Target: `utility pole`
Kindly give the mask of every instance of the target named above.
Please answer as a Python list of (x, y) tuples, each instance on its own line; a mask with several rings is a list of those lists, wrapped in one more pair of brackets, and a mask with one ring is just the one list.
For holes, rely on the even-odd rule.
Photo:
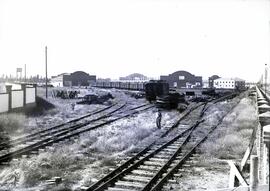
[(26, 84), (26, 63), (25, 65), (24, 71), (25, 73), (24, 77), (25, 79), (24, 80)]
[(266, 95), (267, 87), (267, 64), (265, 64), (265, 93)]
[(46, 77), (45, 81), (46, 93), (46, 100), (48, 97), (48, 93), (47, 80), (47, 46), (45, 46), (45, 64), (46, 68), (45, 66)]

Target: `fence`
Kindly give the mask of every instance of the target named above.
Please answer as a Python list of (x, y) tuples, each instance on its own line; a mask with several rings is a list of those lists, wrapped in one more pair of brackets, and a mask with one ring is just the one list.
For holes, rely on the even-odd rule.
[(0, 93), (0, 113), (6, 112), (23, 108), (37, 104), (36, 103), (36, 85), (31, 85), (21, 84), (21, 89), (17, 90), (12, 90), (12, 85), (6, 85), (6, 93)]

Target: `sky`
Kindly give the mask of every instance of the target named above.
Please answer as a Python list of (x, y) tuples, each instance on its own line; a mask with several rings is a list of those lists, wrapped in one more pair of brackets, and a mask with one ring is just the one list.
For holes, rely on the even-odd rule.
[(132, 73), (141, 73), (149, 77), (156, 77), (169, 74), (179, 70), (185, 70), (204, 78), (216, 74), (223, 77), (238, 77), (250, 81), (258, 81), (263, 73), (267, 63), (270, 73), (270, 0), (265, 0), (0, 0), (0, 74), (16, 75), (16, 68), (27, 66), (27, 76), (38, 74), (45, 77), (45, 46), (48, 46), (48, 75), (51, 76), (66, 72), (70, 73), (76, 71), (81, 70), (101, 78), (109, 77), (115, 79), (121, 76), (126, 76)]

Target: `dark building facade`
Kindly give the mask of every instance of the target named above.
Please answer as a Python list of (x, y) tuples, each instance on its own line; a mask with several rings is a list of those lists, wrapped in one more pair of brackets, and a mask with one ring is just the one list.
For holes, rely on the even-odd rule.
[(82, 71), (78, 71), (73, 73), (69, 75), (69, 81), (71, 81), (72, 86), (88, 86), (93, 83), (96, 82), (96, 76), (92, 75), (90, 75)]
[(141, 74), (137, 73), (132, 73), (134, 74), (131, 74), (125, 77), (120, 77), (119, 80), (124, 81), (144, 81), (148, 79), (147, 77)]
[(55, 87), (73, 86), (88, 86), (94, 84), (96, 81), (96, 76), (94, 75), (90, 75), (82, 71), (77, 71), (75, 72), (70, 74), (64, 73), (57, 76), (53, 76), (51, 80), (51, 84)]
[(186, 71), (178, 71), (173, 73), (166, 76), (160, 76), (160, 80), (164, 80), (168, 83), (171, 88), (202, 88), (202, 77), (200, 76), (196, 76)]
[(217, 75), (214, 75), (208, 78), (209, 85), (209, 88), (214, 88), (214, 80), (219, 79), (217, 78), (221, 78)]

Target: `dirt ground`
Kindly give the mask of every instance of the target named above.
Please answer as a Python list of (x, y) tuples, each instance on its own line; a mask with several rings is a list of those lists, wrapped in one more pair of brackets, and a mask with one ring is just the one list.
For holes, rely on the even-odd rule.
[[(222, 123), (205, 142), (201, 147), (200, 151), (197, 152), (201, 155), (193, 160), (194, 167), (188, 168), (184, 168), (184, 174), (179, 178), (175, 178), (176, 182), (164, 190), (198, 191), (209, 190), (214, 191), (220, 189), (227, 188), (229, 183), (229, 175), (230, 169), (227, 161), (232, 160), (239, 163), (243, 157), (244, 153), (248, 146), (252, 130), (257, 125), (256, 111), (254, 97), (248, 97), (247, 94), (243, 94), (241, 99), (237, 98), (227, 102), (226, 104), (231, 106), (225, 109), (224, 110), (223, 103), (221, 103), (211, 110), (206, 115), (209, 121), (214, 121), (214, 119), (218, 118), (215, 114), (215, 110), (222, 111), (222, 110), (226, 111), (235, 104), (239, 103), (224, 119)], [(236, 134), (236, 139), (238, 140), (233, 139)]]
[[(147, 145), (161, 134), (160, 130), (156, 128), (155, 121), (157, 110), (152, 109), (148, 111), (128, 119), (119, 121), (107, 127), (83, 134), (78, 139), (57, 145), (53, 150), (46, 150), (41, 154), (25, 159), (19, 161), (15, 161), (9, 166), (0, 169), (0, 190), (34, 190), (53, 177), (58, 176), (63, 177), (63, 183), (54, 190), (70, 189), (75, 190), (81, 186), (89, 185), (94, 181), (102, 177), (118, 164), (125, 161), (130, 152), (134, 151), (140, 146)], [(246, 95), (241, 98), (236, 98), (230, 101), (225, 101), (210, 109), (206, 114), (206, 125), (213, 125), (221, 115), (230, 110), (234, 105), (240, 101), (239, 105), (231, 112), (227, 116), (222, 124), (204, 144), (199, 152), (201, 156), (195, 160), (196, 165), (183, 173), (183, 176), (175, 179), (177, 183), (169, 190), (192, 190), (196, 191), (207, 190), (214, 190), (228, 187), (229, 171), (229, 167), (226, 160), (238, 160), (242, 157), (247, 145), (252, 129), (252, 124), (256, 121), (254, 101)], [(28, 132), (39, 126), (44, 127), (48, 127), (56, 122), (58, 123), (75, 118), (83, 113), (104, 107), (100, 105), (76, 106), (74, 111), (66, 109), (76, 100), (63, 100), (49, 97), (49, 101), (56, 105), (55, 109), (49, 111), (41, 116), (26, 118), (24, 128), (21, 133)], [(134, 106), (146, 103), (143, 99), (136, 99), (125, 93), (120, 91), (110, 90), (104, 90), (110, 92), (118, 99), (115, 101), (124, 100)], [(163, 112), (163, 125), (171, 122), (180, 114), (175, 111)], [(236, 151), (232, 149), (236, 145), (227, 140), (236, 140), (231, 136), (237, 132), (244, 136)], [(89, 92), (86, 89), (84, 93)], [(221, 150), (225, 152), (216, 152)], [(43, 92), (40, 93), (44, 96)]]

